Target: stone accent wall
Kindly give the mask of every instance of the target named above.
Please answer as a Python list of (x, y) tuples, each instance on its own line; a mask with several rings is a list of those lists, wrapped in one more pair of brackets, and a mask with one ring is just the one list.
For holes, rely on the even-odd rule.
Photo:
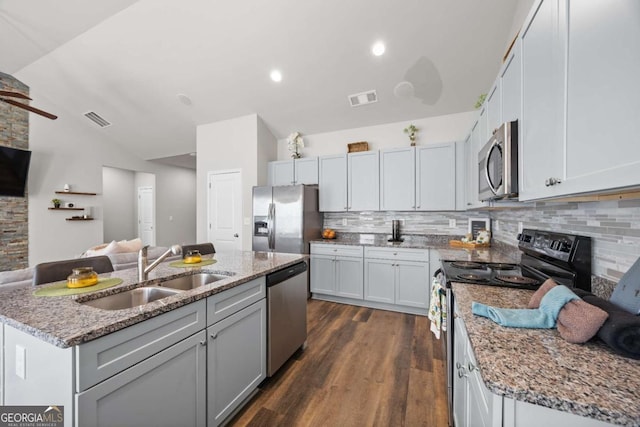
[[(28, 198), (0, 196), (0, 271), (5, 271), (26, 268), (28, 264)], [(0, 145), (23, 149), (28, 149), (29, 135), (29, 112), (0, 102)], [(21, 82), (6, 74), (0, 72), (0, 90), (9, 90), (29, 95), (29, 88)]]

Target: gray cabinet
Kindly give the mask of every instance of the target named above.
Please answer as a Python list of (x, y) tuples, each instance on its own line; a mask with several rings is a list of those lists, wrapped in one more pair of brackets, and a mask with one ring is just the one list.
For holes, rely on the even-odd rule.
[(482, 138), (481, 134), (486, 132), (486, 117), (483, 110), (478, 121), (473, 127), (470, 136), (469, 142), (466, 147), (467, 173), (467, 187), (466, 192), (467, 198), (466, 209), (475, 209), (487, 206), (487, 203), (479, 201), (479, 172), (478, 153), (487, 141), (486, 139)]
[(640, 44), (640, 3), (636, 0), (618, 0), (614, 2), (593, 2), (568, 0), (567, 128), (565, 181), (557, 186), (565, 194), (640, 185), (640, 145), (637, 140), (640, 133)]
[(364, 299), (368, 301), (391, 304), (398, 306), (409, 307), (417, 314), (425, 314), (429, 304), (429, 287), (430, 283), (429, 258), (429, 250), (370, 247), (366, 247), (364, 264), (365, 274)]
[(290, 185), (305, 184), (309, 185), (318, 184), (318, 157), (311, 157), (309, 158), (304, 158), (278, 161), (268, 162), (268, 185), (275, 186)]
[(561, 2), (554, 0), (543, 0), (538, 4), (531, 21), (523, 29), (521, 40), (522, 46), (522, 70), (523, 74), (522, 87), (523, 120), (519, 129), (522, 135), (521, 155), (523, 159), (522, 168), (520, 172), (520, 199), (524, 200), (547, 195), (554, 195), (554, 189), (547, 189), (546, 184), (550, 178), (562, 179), (564, 159), (563, 147), (565, 142), (564, 132), (565, 80), (565, 48), (566, 26), (563, 22)]
[(502, 83), (500, 78), (498, 78), (495, 84), (489, 92), (487, 98), (486, 105), (487, 127), (487, 141), (493, 133), (501, 124), (503, 120), (502, 117)]
[(268, 185), (274, 186), (291, 185), (294, 183), (294, 160), (284, 160), (282, 161), (274, 161), (268, 163)]
[(387, 211), (400, 211), (415, 210), (416, 206), (415, 199), (415, 147), (405, 147), (407, 148), (389, 149), (380, 151), (380, 209)]
[(317, 185), (319, 172), (318, 171), (318, 157), (311, 157), (309, 158), (300, 158), (294, 160), (294, 184), (297, 185), (303, 184), (308, 185)]
[(148, 425), (169, 427), (178, 426), (206, 426), (206, 335), (204, 330), (162, 351), (89, 389), (76, 395), (76, 426), (144, 426)]
[(500, 78), (501, 82), (502, 108), (502, 116), (501, 123), (522, 119), (522, 97), (521, 93), (522, 87), (522, 68), (521, 41), (519, 38), (513, 46), (502, 70)]
[(311, 244), (311, 281), (310, 286), (311, 292), (315, 294), (330, 295), (359, 300), (363, 299), (363, 249), (359, 246), (353, 246), (326, 244)]
[(348, 162), (347, 170), (348, 172), (348, 205), (347, 207), (349, 211), (376, 211), (380, 209), (380, 200), (379, 155), (379, 151), (369, 151), (365, 152), (348, 153)]
[(207, 359), (207, 381), (208, 427), (218, 426), (249, 397), (266, 376), (266, 300), (262, 299), (223, 319), (207, 329), (208, 342)]
[(467, 180), (468, 178), (467, 173), (467, 144), (469, 144), (470, 138), (470, 134), (465, 141), (459, 141), (455, 143), (456, 162), (455, 179), (456, 184), (455, 185), (455, 209), (458, 211), (462, 211), (466, 210), (467, 196), (466, 194), (467, 190)]
[(417, 147), (415, 151), (416, 165), (416, 184), (415, 209), (422, 211), (447, 211), (456, 209), (456, 143), (444, 143)]
[(333, 155), (329, 156), (323, 156), (319, 158), (319, 210), (322, 212), (339, 212), (348, 210), (347, 189), (347, 159), (346, 155)]
[(454, 425), (461, 427), (502, 427), (502, 411), (503, 405), (501, 397), (490, 392), (483, 383), (464, 324), (460, 316), (456, 314), (454, 318), (454, 347), (453, 362), (454, 366), (453, 381), (453, 405)]

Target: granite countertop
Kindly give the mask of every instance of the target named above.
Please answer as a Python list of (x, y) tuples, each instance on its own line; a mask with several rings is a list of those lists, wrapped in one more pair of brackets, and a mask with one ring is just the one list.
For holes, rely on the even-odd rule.
[(391, 235), (385, 234), (339, 233), (336, 239), (319, 239), (311, 242), (315, 243), (349, 245), (402, 248), (425, 249), (434, 249), (438, 251), (440, 260), (459, 261), (469, 261), (503, 263), (518, 263), (518, 249), (508, 248), (511, 251), (504, 250), (499, 246), (477, 249), (473, 249), (457, 247), (453, 247), (449, 245), (449, 240), (460, 238), (458, 236), (444, 235), (403, 235), (403, 242), (389, 242)]
[[(150, 272), (148, 282), (139, 285), (137, 278), (137, 268), (121, 270), (100, 275), (100, 277), (113, 277), (123, 279), (123, 284), (105, 290), (71, 296), (51, 297), (37, 297), (33, 295), (34, 287), (30, 285), (15, 289), (0, 292), (0, 321), (56, 346), (66, 348), (92, 340), (193, 302), (223, 291), (298, 262), (307, 259), (309, 255), (257, 252), (215, 253), (216, 263), (205, 267), (177, 268), (169, 266), (169, 262), (164, 262)], [(120, 310), (105, 310), (83, 305), (76, 302), (117, 293), (121, 291), (142, 286), (151, 286), (163, 279), (193, 274), (193, 271), (234, 274), (228, 278), (156, 301), (133, 308)]]
[(458, 311), (464, 321), (481, 374), (487, 388), (498, 395), (616, 424), (630, 426), (640, 426), (640, 361), (626, 358), (615, 354), (602, 342), (594, 340), (584, 344), (571, 344), (564, 340), (555, 329), (523, 329), (502, 327), (486, 318), (472, 315), (471, 304), (475, 301), (502, 308), (526, 308), (533, 291), (488, 286), (453, 283), (452, 286)]

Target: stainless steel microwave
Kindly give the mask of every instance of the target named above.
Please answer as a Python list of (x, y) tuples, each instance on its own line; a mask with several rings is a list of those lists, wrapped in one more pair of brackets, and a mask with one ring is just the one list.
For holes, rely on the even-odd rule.
[(503, 123), (495, 132), (478, 154), (479, 200), (483, 201), (518, 197), (518, 121)]

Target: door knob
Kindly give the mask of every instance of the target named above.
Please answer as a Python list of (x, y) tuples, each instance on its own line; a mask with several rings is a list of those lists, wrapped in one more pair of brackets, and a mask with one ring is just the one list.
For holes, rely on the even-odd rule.
[(236, 232), (233, 236), (237, 238), (238, 236), (239, 238), (239, 236)]

